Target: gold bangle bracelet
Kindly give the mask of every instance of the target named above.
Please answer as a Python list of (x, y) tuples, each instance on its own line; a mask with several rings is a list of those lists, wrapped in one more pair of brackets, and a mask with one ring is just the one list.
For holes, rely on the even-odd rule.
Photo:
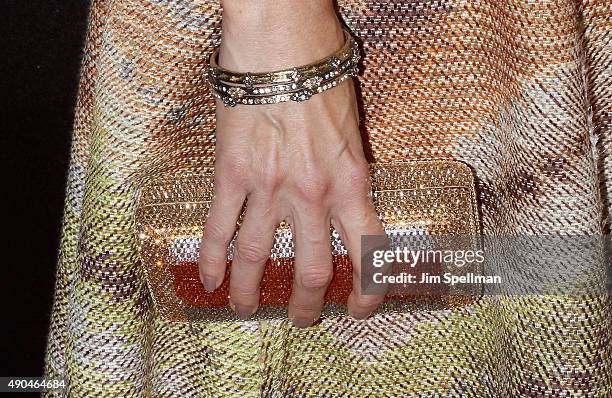
[(270, 72), (256, 73), (249, 72), (245, 73), (233, 72), (220, 67), (217, 62), (219, 47), (210, 54), (207, 75), (207, 79), (214, 97), (221, 99), (226, 106), (264, 104), (292, 101), (303, 101), (308, 99), (313, 95), (334, 87), (348, 78), (357, 76), (358, 69), (357, 65), (360, 59), (359, 49), (356, 42), (346, 29), (344, 31), (345, 41), (342, 47), (332, 55), (308, 65)]

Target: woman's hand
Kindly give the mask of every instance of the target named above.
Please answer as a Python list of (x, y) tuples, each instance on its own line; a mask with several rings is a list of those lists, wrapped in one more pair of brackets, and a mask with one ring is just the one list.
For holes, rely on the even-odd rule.
[[(355, 268), (353, 288), (348, 304), (350, 314), (356, 318), (366, 318), (384, 297), (360, 294), (361, 234), (385, 234), (369, 196), (368, 166), (364, 156), (358, 125), (358, 113), (353, 84), (349, 80), (304, 102), (290, 102), (271, 105), (224, 107), (219, 100), (217, 107), (215, 178), (215, 194), (205, 228), (199, 263), (201, 279), (206, 289), (212, 291), (220, 285), (225, 273), (227, 249), (244, 201), (248, 197), (246, 213), (236, 241), (230, 281), (230, 301), (240, 319), (248, 318), (258, 307), (261, 277), (273, 243), (275, 229), (282, 219), (292, 226), (295, 246), (295, 275), (288, 316), (296, 326), (309, 326), (320, 316), (325, 293), (333, 275), (329, 224), (340, 233)], [(219, 63), (229, 70), (258, 72), (276, 70), (309, 63), (333, 53), (344, 44), (342, 30), (329, 0), (296, 1), (286, 0), (266, 0), (258, 2), (225, 2), (222, 41)]]

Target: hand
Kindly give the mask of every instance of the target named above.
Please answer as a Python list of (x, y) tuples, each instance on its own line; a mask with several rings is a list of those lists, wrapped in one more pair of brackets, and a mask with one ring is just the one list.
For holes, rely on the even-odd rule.
[[(259, 303), (261, 277), (273, 243), (275, 228), (282, 219), (292, 226), (295, 246), (295, 275), (288, 316), (296, 326), (308, 326), (318, 319), (322, 309), (325, 293), (333, 275), (329, 230), (330, 223), (336, 228), (349, 252), (354, 268), (353, 289), (348, 302), (349, 313), (356, 318), (366, 318), (378, 305), (384, 296), (362, 295), (360, 287), (361, 234), (385, 234), (369, 195), (369, 176), (358, 127), (358, 112), (353, 83), (349, 80), (302, 103), (289, 102), (271, 105), (225, 107), (218, 101), (217, 108), (215, 179), (215, 193), (205, 227), (199, 261), (200, 275), (205, 288), (210, 291), (220, 286), (225, 274), (227, 247), (233, 235), (244, 200), (248, 198), (246, 213), (236, 240), (230, 280), (230, 302), (239, 317), (245, 319), (255, 312)], [(315, 18), (326, 27), (317, 29), (318, 33), (305, 39), (299, 35), (293, 38), (290, 44), (270, 44), (269, 40), (259, 44), (256, 52), (252, 43), (248, 49), (236, 50), (246, 41), (229, 35), (223, 36), (219, 59), (221, 66), (239, 71), (257, 71), (273, 70), (311, 62), (329, 55), (342, 45), (343, 39), (340, 25), (331, 8), (331, 18)], [(287, 55), (300, 61), (261, 56), (265, 53), (276, 54), (300, 47), (299, 55)], [(256, 63), (251, 61), (251, 52), (259, 55)], [(262, 65), (263, 60), (268, 60), (270, 65)], [(289, 35), (281, 35), (283, 41)]]

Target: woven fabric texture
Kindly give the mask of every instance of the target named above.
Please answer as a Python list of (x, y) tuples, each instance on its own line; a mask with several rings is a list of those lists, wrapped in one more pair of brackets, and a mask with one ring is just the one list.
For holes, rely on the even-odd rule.
[[(612, 319), (609, 298), (599, 296), (576, 298), (543, 296), (485, 297), (476, 304), (458, 309), (378, 315), (364, 322), (341, 317), (301, 331), (283, 321), (204, 323), (171, 323), (154, 316), (138, 256), (134, 224), (135, 191), (154, 174), (210, 170), (214, 157), (214, 104), (203, 74), (207, 54), (219, 43), (221, 11), (217, 0), (92, 0), (82, 64), (54, 300), (46, 353), (45, 376), (66, 379), (68, 389), (48, 396), (101, 397), (612, 397)], [(347, 0), (339, 1), (339, 13), (360, 42), (365, 57), (359, 84), (369, 160), (457, 159), (469, 164), (476, 173), (484, 234), (600, 234), (609, 230), (612, 193), (612, 3), (608, 0)]]

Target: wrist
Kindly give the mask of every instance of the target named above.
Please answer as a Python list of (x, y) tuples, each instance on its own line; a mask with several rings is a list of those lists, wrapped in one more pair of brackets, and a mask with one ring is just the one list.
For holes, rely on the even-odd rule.
[(255, 2), (230, 1), (226, 0), (223, 6), (222, 38), (219, 54), (219, 66), (238, 72), (264, 72), (294, 67), (310, 63), (328, 56), (338, 50), (344, 42), (342, 27), (330, 0), (295, 1), (291, 0), (263, 0)]

